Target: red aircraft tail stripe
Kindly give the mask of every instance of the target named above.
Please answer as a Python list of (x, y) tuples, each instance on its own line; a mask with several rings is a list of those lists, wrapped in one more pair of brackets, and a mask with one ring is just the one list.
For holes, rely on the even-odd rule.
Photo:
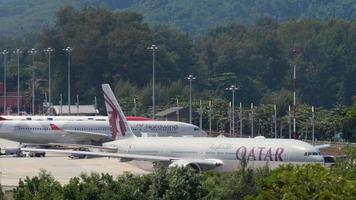
[(56, 125), (51, 123), (50, 125), (51, 129), (51, 130), (56, 131), (60, 131), (61, 129), (57, 126)]

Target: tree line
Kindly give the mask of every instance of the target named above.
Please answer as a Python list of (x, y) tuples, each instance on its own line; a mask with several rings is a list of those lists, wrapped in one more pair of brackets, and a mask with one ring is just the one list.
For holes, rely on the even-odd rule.
[(206, 0), (196, 1), (182, 0), (178, 1), (150, 0), (143, 1), (137, 0), (124, 0), (119, 3), (110, 0), (106, 0), (104, 4), (111, 8), (131, 10), (142, 13), (150, 23), (157, 23), (172, 24), (179, 27), (183, 30), (196, 36), (203, 34), (212, 27), (237, 21), (243, 24), (253, 24), (254, 20), (261, 17), (269, 17), (273, 18), (279, 22), (283, 22), (292, 19), (298, 20), (307, 18), (311, 18), (323, 20), (338, 19), (344, 19), (346, 20), (355, 19), (356, 15), (355, 8), (356, 3), (354, 1), (342, 0), (329, 0), (325, 1), (315, 0), (272, 0), (268, 1), (254, 0), (227, 0), (223, 1), (215, 0)]
[(0, 35), (14, 36), (21, 37), (26, 33), (39, 32), (40, 29), (47, 26), (52, 27), (54, 23), (54, 12), (62, 6), (66, 5), (70, 5), (78, 9), (88, 6), (101, 6), (109, 9), (113, 11), (132, 11), (141, 13), (145, 17), (145, 21), (151, 24), (167, 24), (175, 26), (195, 36), (199, 36), (204, 34), (212, 27), (223, 25), (236, 21), (245, 24), (253, 24), (254, 20), (263, 17), (269, 17), (273, 18), (279, 22), (283, 22), (292, 19), (299, 20), (309, 18), (319, 19), (324, 21), (337, 18), (338, 19), (350, 20), (355, 18), (355, 2), (348, 0), (328, 0), (324, 1), (316, 0), (272, 0), (268, 1), (254, 0), (203, 0), (199, 1), (181, 0), (177, 1), (155, 0), (92, 0), (71, 1), (69, 0), (54, 0), (52, 1), (40, 0), (29, 2), (26, 0), (14, 0), (10, 1), (1, 1), (0, 4)]
[[(196, 108), (200, 99), (207, 101), (212, 100), (214, 107), (214, 119), (223, 119), (214, 125), (215, 129), (227, 126), (227, 108), (232, 94), (224, 89), (232, 84), (238, 85), (235, 102), (241, 102), (247, 108), (252, 102), (262, 109), (261, 134), (269, 134), (271, 105), (277, 104), (279, 116), (286, 116), (288, 108), (292, 103), (292, 66), (297, 65), (297, 92), (298, 114), (303, 115), (303, 109), (308, 110), (311, 105), (318, 107), (325, 115), (320, 115), (320, 120), (329, 126), (327, 135), (341, 131), (352, 138), (354, 134), (354, 119), (345, 113), (353, 112), (352, 98), (356, 93), (356, 75), (354, 38), (356, 33), (356, 21), (335, 20), (325, 21), (306, 19), (298, 21), (290, 20), (282, 23), (270, 18), (259, 18), (250, 25), (244, 25), (237, 22), (211, 29), (205, 34), (199, 37), (195, 37), (167, 25), (159, 25), (151, 26), (144, 22), (143, 16), (134, 12), (114, 12), (101, 8), (88, 7), (82, 10), (77, 10), (71, 7), (65, 7), (56, 12), (55, 26), (46, 28), (39, 34), (29, 34), (20, 39), (1, 37), (0, 48), (12, 50), (19, 48), (23, 49), (20, 59), (21, 67), (21, 88), (26, 97), (30, 97), (32, 67), (36, 68), (38, 82), (36, 90), (37, 104), (43, 102), (47, 90), (48, 58), (43, 50), (49, 47), (56, 49), (51, 58), (52, 66), (53, 103), (58, 104), (60, 93), (65, 97), (67, 89), (67, 54), (62, 50), (68, 46), (72, 46), (71, 64), (72, 100), (78, 94), (82, 104), (92, 104), (94, 96), (101, 97), (100, 83), (107, 82), (111, 84), (122, 103), (127, 114), (132, 113), (133, 99), (137, 99), (137, 110), (139, 115), (147, 115), (151, 109), (152, 52), (146, 48), (155, 43), (158, 47), (156, 54), (156, 102), (160, 110), (174, 105), (177, 99), (183, 106), (187, 106), (188, 84), (184, 79), (189, 73), (198, 77), (193, 83), (193, 103)], [(16, 91), (17, 61), (15, 54), (10, 54), (8, 60), (8, 91)], [(33, 63), (31, 55), (26, 51), (32, 47), (38, 50)], [(293, 54), (291, 49), (298, 49), (300, 54)], [(102, 99), (98, 98), (100, 107), (103, 112)], [(324, 116), (330, 116), (331, 121)], [(320, 123), (321, 129), (325, 125)]]

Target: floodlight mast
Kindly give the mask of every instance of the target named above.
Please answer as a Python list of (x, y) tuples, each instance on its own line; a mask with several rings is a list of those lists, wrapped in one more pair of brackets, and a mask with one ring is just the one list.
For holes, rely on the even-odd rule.
[(69, 46), (64, 49), (63, 50), (67, 53), (68, 57), (68, 115), (71, 115), (71, 89), (70, 78), (71, 64), (70, 59), (71, 61), (71, 52), (74, 50)]
[(52, 88), (51, 85), (51, 76), (52, 72), (51, 65), (51, 54), (54, 50), (53, 48), (49, 47), (43, 51), (48, 54), (48, 101), (49, 109), (49, 113), (52, 114), (52, 100), (51, 95), (52, 97), (51, 88)]
[(31, 80), (32, 84), (32, 101), (31, 114), (34, 115), (35, 113), (35, 83), (36, 85), (35, 76), (35, 68), (34, 63), (35, 55), (37, 52), (37, 50), (33, 48), (27, 52), (32, 55), (32, 82)]
[(239, 89), (234, 85), (231, 85), (231, 86), (225, 89), (226, 90), (228, 90), (232, 92), (232, 108), (231, 110), (232, 114), (231, 112), (232, 128), (232, 134), (234, 137), (235, 133), (235, 117), (234, 113), (235, 115), (234, 109), (235, 105), (234, 104), (235, 95), (235, 91)]
[(191, 74), (189, 75), (188, 76), (183, 79), (185, 79), (189, 81), (189, 123), (192, 124), (192, 81), (196, 79), (196, 77), (195, 77)]
[(151, 46), (147, 47), (147, 49), (152, 51), (152, 119), (155, 119), (155, 59), (156, 51), (158, 48), (159, 47), (153, 44)]
[(6, 49), (2, 51), (1, 54), (3, 54), (4, 58), (4, 81), (3, 86), (4, 90), (4, 94), (3, 98), (4, 96), (3, 102), (4, 114), (6, 114), (6, 110), (7, 104), (6, 100), (7, 100), (6, 81), (6, 77), (7, 77), (6, 73), (7, 69), (6, 70), (7, 66), (6, 68), (7, 62), (7, 58), (8, 52)]

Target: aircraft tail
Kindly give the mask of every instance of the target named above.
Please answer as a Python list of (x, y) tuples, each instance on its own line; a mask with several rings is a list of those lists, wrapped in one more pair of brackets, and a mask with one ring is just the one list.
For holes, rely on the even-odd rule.
[(109, 84), (102, 84), (103, 94), (104, 92), (104, 98), (110, 126), (112, 134), (112, 138), (113, 140), (126, 138), (135, 137), (135, 136), (132, 131), (122, 110), (112, 90), (111, 89)]

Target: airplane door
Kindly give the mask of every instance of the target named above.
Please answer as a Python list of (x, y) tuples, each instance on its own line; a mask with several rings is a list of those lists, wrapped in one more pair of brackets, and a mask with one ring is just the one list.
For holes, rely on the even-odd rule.
[(289, 156), (287, 152), (283, 154), (282, 157), (283, 161), (289, 161), (289, 157), (287, 156)]

